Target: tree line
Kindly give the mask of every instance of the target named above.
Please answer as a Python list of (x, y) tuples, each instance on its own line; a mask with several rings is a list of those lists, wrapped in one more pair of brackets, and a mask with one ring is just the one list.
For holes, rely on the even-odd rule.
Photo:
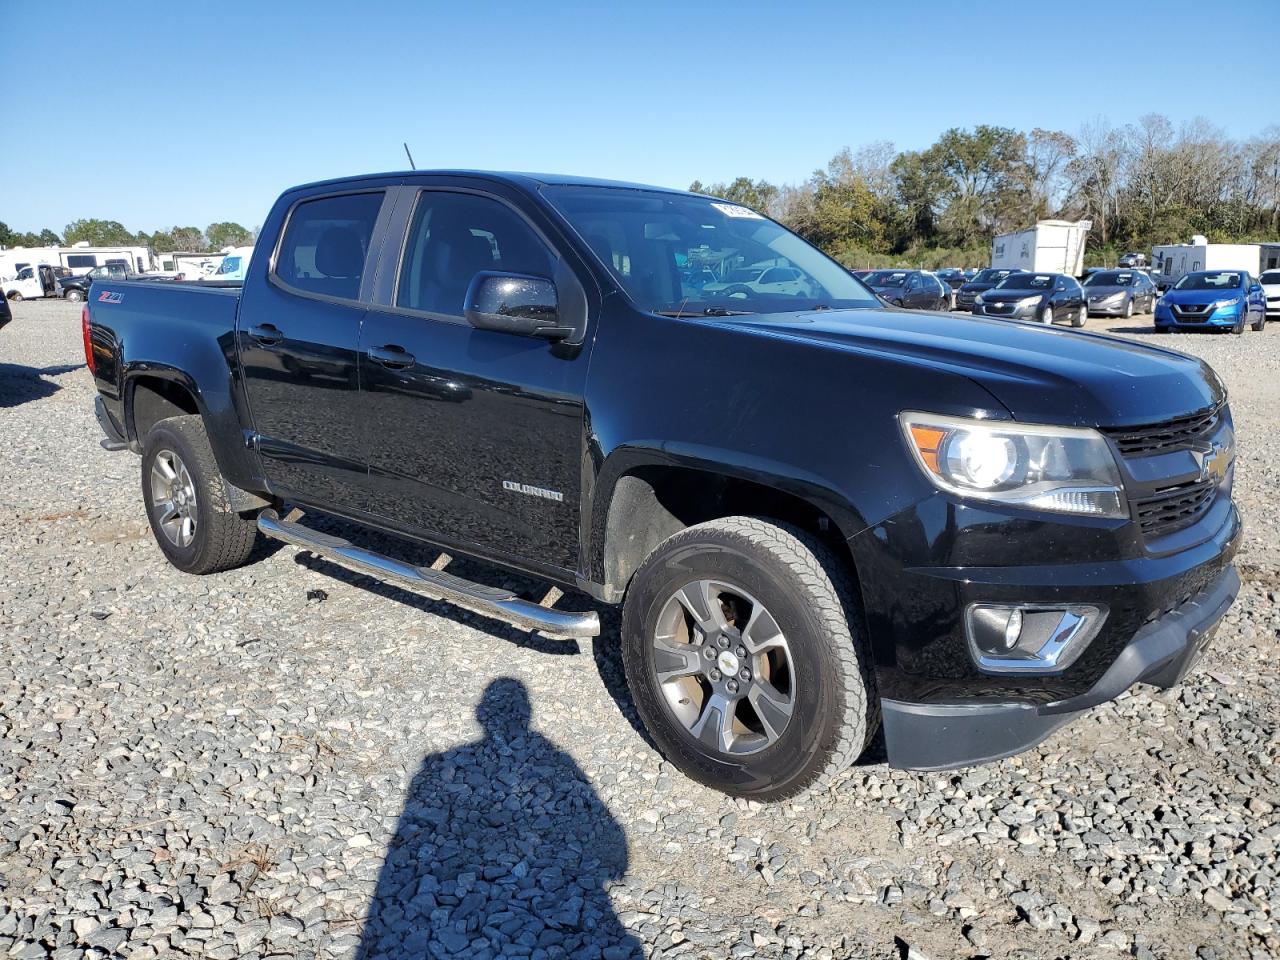
[(1120, 128), (1098, 119), (1074, 134), (1037, 128), (1028, 133), (995, 125), (945, 131), (932, 146), (916, 151), (897, 151), (891, 142), (877, 142), (854, 150), (845, 148), (802, 183), (778, 185), (744, 176), (727, 183), (705, 184), (695, 180), (689, 190), (738, 202), (771, 216), (849, 266), (986, 266), (993, 235), (1031, 226), (1038, 219), (1092, 220), (1085, 260), (1092, 265), (1112, 265), (1124, 250), (1148, 251), (1155, 244), (1187, 242), (1197, 233), (1215, 242), (1280, 242), (1280, 126), (1272, 125), (1246, 141), (1233, 140), (1202, 118), (1176, 127), (1167, 117), (1152, 113)]
[(256, 233), (235, 222), (221, 222), (210, 224), (203, 230), (197, 227), (175, 227), (153, 233), (130, 231), (117, 220), (80, 219), (67, 224), (62, 234), (46, 228), (37, 233), (12, 231), (5, 223), (0, 222), (0, 246), (7, 248), (20, 247), (71, 246), (83, 240), (92, 246), (146, 246), (156, 253), (175, 252), (214, 252), (229, 246), (249, 246), (255, 241)]

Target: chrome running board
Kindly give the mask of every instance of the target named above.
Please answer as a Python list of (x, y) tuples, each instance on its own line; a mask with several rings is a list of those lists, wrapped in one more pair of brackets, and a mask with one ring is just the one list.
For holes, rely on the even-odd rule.
[(424, 595), (507, 623), (518, 628), (533, 631), (557, 639), (591, 638), (600, 634), (600, 623), (597, 612), (561, 611), (519, 598), (510, 591), (471, 582), (440, 570), (408, 564), (357, 546), (344, 539), (312, 530), (297, 523), (281, 519), (274, 509), (265, 509), (257, 517), (257, 527), (264, 535), (296, 546), (379, 580), (395, 580)]

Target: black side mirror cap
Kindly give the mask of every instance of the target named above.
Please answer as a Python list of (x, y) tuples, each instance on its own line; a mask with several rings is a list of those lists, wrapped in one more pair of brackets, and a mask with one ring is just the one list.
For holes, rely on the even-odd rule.
[(557, 288), (554, 282), (547, 278), (494, 271), (480, 271), (472, 280), (467, 292), (464, 307), (464, 317), (473, 327), (516, 335), (554, 340), (563, 340), (573, 335), (576, 329), (560, 322)]

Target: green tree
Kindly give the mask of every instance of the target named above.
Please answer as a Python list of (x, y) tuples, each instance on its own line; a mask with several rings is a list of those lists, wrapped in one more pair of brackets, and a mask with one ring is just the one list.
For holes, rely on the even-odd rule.
[(240, 224), (233, 222), (220, 222), (211, 224), (206, 228), (205, 233), (209, 246), (216, 251), (229, 246), (249, 246), (254, 240), (251, 232)]
[(93, 246), (132, 245), (135, 238), (133, 233), (129, 231), (120, 223), (116, 221), (93, 219), (80, 219), (67, 225), (64, 232), (64, 239), (67, 246), (84, 241)]
[(728, 184), (713, 184), (705, 186), (699, 181), (694, 181), (690, 186), (689, 191), (723, 199), (748, 207), (762, 213), (769, 214), (771, 205), (779, 195), (778, 187), (763, 180), (753, 181), (746, 177), (739, 177)]

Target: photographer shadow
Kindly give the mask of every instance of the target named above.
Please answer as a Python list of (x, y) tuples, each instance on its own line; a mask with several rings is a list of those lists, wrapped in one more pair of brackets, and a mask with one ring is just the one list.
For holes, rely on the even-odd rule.
[(605, 888), (627, 870), (628, 857), (625, 834), (571, 757), (529, 726), (531, 708), (524, 684), (512, 678), (499, 678), (488, 685), (475, 712), (485, 732), (481, 740), (425, 758), (410, 787), (396, 833), (388, 848), (356, 957), (365, 960), (458, 956), (498, 958), (513, 955), (617, 959), (643, 956), (640, 944), (621, 926)]

